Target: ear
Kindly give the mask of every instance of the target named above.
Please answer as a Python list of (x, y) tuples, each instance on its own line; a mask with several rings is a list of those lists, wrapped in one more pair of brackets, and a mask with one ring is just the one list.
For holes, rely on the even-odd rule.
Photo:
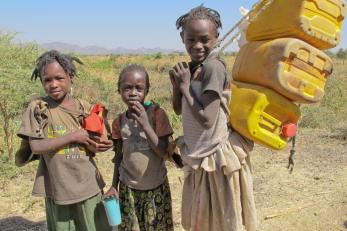
[(219, 32), (218, 28), (215, 28), (215, 35), (217, 39), (219, 36)]
[(184, 32), (183, 29), (180, 33), (181, 39), (182, 39), (182, 43), (184, 43)]
[(74, 75), (70, 75), (69, 74), (71, 83), (73, 83), (74, 77)]

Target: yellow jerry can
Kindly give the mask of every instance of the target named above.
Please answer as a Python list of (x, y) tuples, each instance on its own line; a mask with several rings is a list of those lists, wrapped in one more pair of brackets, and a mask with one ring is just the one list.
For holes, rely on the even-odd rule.
[(261, 145), (269, 147), (273, 149), (283, 149), (287, 142), (288, 138), (294, 136), (296, 132), (296, 125), (300, 116), (300, 111), (299, 107), (284, 97), (269, 89), (260, 86), (233, 81), (232, 88), (231, 87), (232, 94), (231, 101), (229, 106), (230, 114), (229, 120), (232, 126), (237, 132)]
[[(288, 37), (299, 38), (320, 49), (328, 49), (336, 46), (340, 40), (341, 29), (345, 14), (345, 2), (342, 0), (264, 0), (263, 3), (254, 8), (256, 9), (261, 7), (268, 2), (272, 1), (262, 12), (261, 10), (255, 20), (250, 22), (246, 34), (247, 40), (252, 41), (267, 40), (284, 37)], [(256, 12), (254, 14), (249, 17), (254, 17)]]
[(324, 89), (327, 77), (332, 73), (333, 64), (331, 58), (322, 51), (298, 39), (290, 38), (280, 38), (273, 40), (257, 41), (249, 42), (242, 47), (237, 55), (232, 72), (233, 79), (237, 81), (260, 85), (271, 89), (293, 101), (300, 103), (314, 103), (320, 101), (324, 95)]

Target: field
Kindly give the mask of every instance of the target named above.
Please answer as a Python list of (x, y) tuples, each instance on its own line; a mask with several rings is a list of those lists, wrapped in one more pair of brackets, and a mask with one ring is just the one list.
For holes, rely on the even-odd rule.
[[(330, 77), (326, 90), (327, 94), (320, 104), (302, 107), (303, 114), (297, 139), (294, 171), (290, 173), (287, 168), (290, 145), (283, 151), (273, 151), (259, 146), (255, 147), (251, 157), (253, 166), (254, 186), (260, 231), (282, 230), (294, 231), (331, 231), (347, 230), (347, 67), (339, 60), (335, 60), (334, 74)], [(181, 118), (173, 113), (170, 103), (170, 86), (167, 72), (177, 61), (188, 60), (188, 56), (177, 54), (167, 55), (159, 54), (139, 56), (91, 56), (81, 57), (86, 65), (78, 66), (79, 73), (74, 90), (74, 94), (91, 102), (101, 101), (110, 108), (110, 119), (114, 118), (124, 108), (116, 91), (117, 76), (122, 68), (128, 63), (138, 63), (144, 65), (149, 72), (151, 84), (150, 92), (147, 98), (159, 103), (166, 109), (177, 136), (181, 134)], [(12, 160), (7, 157), (8, 148), (5, 141), (1, 140), (0, 147), (2, 154), (0, 154), (0, 230), (45, 230), (45, 217), (43, 199), (31, 197), (31, 192), (37, 163), (32, 163), (22, 168), (15, 167)], [(174, 219), (176, 230), (181, 230), (180, 221), (180, 202), (183, 177), (181, 171), (168, 162), (169, 178), (173, 197)], [(97, 163), (107, 182), (111, 182), (113, 167), (111, 163), (112, 153), (107, 152), (97, 155)], [(20, 68), (22, 76), (29, 79), (34, 58), (41, 52), (34, 47), (19, 51), (25, 53), (30, 61)], [(38, 81), (34, 84), (28, 82), (32, 91), (29, 96), (39, 93), (40, 85)], [(12, 131), (17, 129), (22, 107), (13, 118)], [(228, 71), (230, 74), (234, 56), (225, 56), (226, 61), (229, 65)], [(13, 144), (15, 150), (18, 144), (18, 139), (14, 139)], [(0, 69), (6, 70), (5, 64), (1, 63)], [(20, 52), (14, 48), (9, 52)], [(1, 131), (1, 138), (6, 135)], [(14, 76), (11, 81), (16, 81)], [(19, 56), (17, 62), (21, 62)]]

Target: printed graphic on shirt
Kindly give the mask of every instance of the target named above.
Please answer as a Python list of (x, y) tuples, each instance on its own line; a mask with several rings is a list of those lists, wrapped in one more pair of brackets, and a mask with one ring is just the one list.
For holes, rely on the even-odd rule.
[[(82, 156), (80, 155), (85, 155), (85, 149), (84, 147), (79, 145), (80, 144), (71, 144), (69, 145), (64, 147), (55, 153), (59, 154), (67, 156), (66, 157), (66, 159), (78, 159)], [(64, 125), (54, 125), (49, 127), (48, 126), (47, 137), (48, 138), (56, 138), (61, 136), (65, 134), (69, 131)], [(71, 131), (73, 129), (72, 127)]]

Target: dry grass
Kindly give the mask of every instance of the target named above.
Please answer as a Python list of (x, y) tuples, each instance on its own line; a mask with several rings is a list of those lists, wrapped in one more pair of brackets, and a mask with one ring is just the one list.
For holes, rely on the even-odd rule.
[[(346, 94), (347, 74), (347, 67), (339, 62), (335, 62), (335, 74), (328, 80), (330, 85), (328, 95), (330, 101), (314, 106), (314, 111), (304, 111), (304, 115), (309, 116), (308, 120), (320, 118), (318, 127), (326, 129), (302, 129), (298, 137), (296, 165), (293, 174), (289, 174), (286, 168), (289, 149), (276, 152), (257, 146), (252, 155), (252, 160), (254, 167), (254, 185), (260, 230), (290, 230), (315, 231), (346, 230), (347, 222), (346, 188), (347, 184), (346, 169), (347, 164), (346, 141), (347, 131), (346, 116), (347, 105), (344, 97), (337, 97)], [(86, 65), (80, 69), (93, 77), (102, 79), (110, 88), (107, 95), (103, 100), (110, 106), (113, 117), (124, 108), (119, 96), (115, 91), (117, 76), (122, 68), (128, 63), (138, 63), (144, 65), (149, 72), (152, 86), (148, 98), (159, 102), (167, 112), (175, 130), (176, 135), (182, 134), (179, 117), (175, 116), (171, 109), (170, 98), (170, 86), (167, 71), (171, 66), (179, 61), (188, 61), (188, 56), (169, 56), (163, 55), (159, 58), (154, 56), (90, 56), (82, 58)], [(8, 230), (17, 230), (16, 222), (11, 223), (8, 219), (22, 217), (32, 221), (42, 221), (45, 217), (43, 199), (31, 197), (31, 193), (35, 172), (35, 164), (29, 164), (19, 175), (13, 174), (5, 174), (0, 177), (0, 230), (5, 230), (2, 225), (12, 224), (13, 228)], [(182, 172), (168, 163), (169, 177), (172, 192), (174, 217), (176, 230), (181, 230), (180, 220), (182, 177)], [(105, 178), (106, 182), (110, 183), (114, 166), (111, 164), (112, 152), (98, 154), (97, 161), (98, 165)], [(331, 110), (333, 105), (340, 105), (338, 110), (346, 113), (334, 115), (324, 113)], [(235, 57), (227, 56), (229, 74)], [(268, 215), (276, 215), (273, 219), (263, 220)], [(95, 92), (95, 98), (100, 100), (100, 92)], [(326, 120), (327, 115), (335, 117)], [(27, 227), (32, 227), (33, 224), (29, 222)], [(327, 127), (327, 121), (331, 121)]]
[[(298, 137), (294, 172), (290, 174), (286, 168), (289, 151), (289, 147), (282, 151), (273, 151), (257, 146), (252, 153), (252, 160), (254, 171), (254, 188), (259, 222), (261, 231), (283, 230), (292, 231), (320, 231), (345, 230), (345, 223), (347, 219), (347, 206), (346, 202), (347, 194), (347, 164), (346, 140), (347, 136), (347, 125), (345, 122), (340, 129), (329, 130), (305, 129), (301, 131)], [(26, 174), (15, 178), (8, 182), (0, 191), (0, 219), (15, 217), (23, 217), (32, 221), (41, 221), (45, 218), (43, 203), (43, 199), (30, 196), (34, 174), (27, 172)], [(182, 230), (180, 223), (180, 216), (182, 181), (182, 172), (168, 162), (169, 178), (173, 201), (174, 222), (176, 230)], [(97, 163), (107, 182), (111, 182), (113, 167), (111, 162), (112, 152), (97, 155)], [(276, 215), (271, 219), (264, 219), (270, 215)]]

